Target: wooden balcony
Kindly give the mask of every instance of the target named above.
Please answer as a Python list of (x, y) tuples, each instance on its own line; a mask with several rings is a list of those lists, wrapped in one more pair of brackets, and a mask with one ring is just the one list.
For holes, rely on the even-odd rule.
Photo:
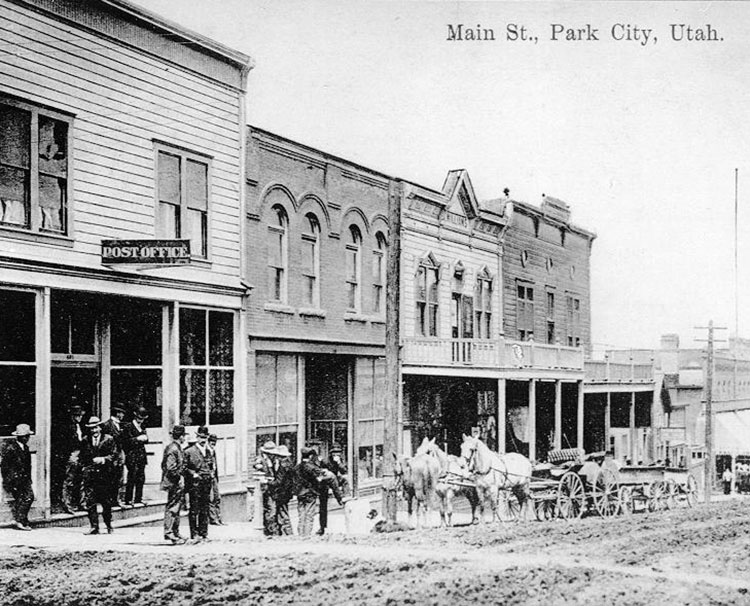
[(424, 337), (408, 337), (403, 340), (403, 364), (411, 366), (493, 368), (561, 369), (584, 370), (584, 349), (554, 345), (498, 339), (447, 339)]
[(607, 359), (603, 360), (587, 360), (584, 366), (586, 383), (615, 384), (650, 383), (654, 383), (654, 367), (653, 363), (633, 363), (611, 362)]

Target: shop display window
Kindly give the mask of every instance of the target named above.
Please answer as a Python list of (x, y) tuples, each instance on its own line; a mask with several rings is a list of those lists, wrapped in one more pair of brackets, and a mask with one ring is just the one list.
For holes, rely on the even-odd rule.
[(297, 409), (298, 393), (298, 370), (297, 357), (292, 355), (259, 354), (256, 359), (257, 377), (257, 394), (256, 413), (257, 433), (256, 442), (258, 450), (267, 440), (273, 440), (277, 445), (286, 444), (295, 458), (298, 446), (298, 413)]
[(234, 422), (234, 313), (192, 308), (181, 308), (179, 316), (180, 324), (180, 413), (181, 423), (188, 425), (209, 425), (230, 424)]
[(384, 428), (384, 391), (385, 367), (383, 359), (369, 358), (357, 359), (356, 368), (355, 415), (357, 419), (357, 463), (358, 477), (361, 482), (382, 477)]

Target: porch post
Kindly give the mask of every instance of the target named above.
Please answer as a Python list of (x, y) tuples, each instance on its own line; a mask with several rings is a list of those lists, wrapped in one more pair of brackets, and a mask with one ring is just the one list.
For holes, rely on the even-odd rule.
[(582, 451), (584, 447), (584, 380), (577, 381), (577, 448)]
[(636, 450), (635, 412), (635, 392), (631, 392), (629, 415), (629, 457), (633, 465), (637, 465)]
[(36, 411), (34, 420), (36, 433), (39, 437), (35, 445), (30, 441), (30, 452), (36, 451), (37, 463), (36, 476), (33, 480), (33, 486), (39, 497), (38, 503), (42, 512), (43, 517), (48, 517), (51, 510), (51, 437), (52, 430), (51, 417), (51, 351), (50, 342), (51, 320), (50, 308), (51, 302), (51, 291), (50, 287), (44, 287), (41, 293), (37, 293), (35, 314), (36, 334), (35, 350), (37, 355), (35, 398)]
[(554, 449), (558, 450), (562, 448), (562, 418), (561, 385), (561, 380), (555, 380), (555, 404), (554, 413), (555, 417), (554, 440)]
[(609, 450), (611, 427), (611, 392), (607, 390), (606, 395), (605, 413), (604, 422), (605, 426), (604, 428), (605, 446), (605, 450)]
[(530, 379), (529, 384), (529, 413), (528, 417), (529, 453), (529, 459), (535, 462), (536, 458), (536, 383), (534, 379)]
[(497, 437), (498, 453), (506, 453), (506, 379), (498, 379), (497, 386)]

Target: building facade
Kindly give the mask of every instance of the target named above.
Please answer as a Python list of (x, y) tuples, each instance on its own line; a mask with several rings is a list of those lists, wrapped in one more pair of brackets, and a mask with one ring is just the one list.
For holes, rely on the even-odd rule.
[[(147, 408), (149, 433), (146, 498), (153, 498), (159, 486), (161, 452), (172, 424), (209, 425), (220, 436), (219, 467), (225, 489), (238, 488), (247, 462), (245, 439), (245, 357), (243, 308), (248, 293), (241, 280), (241, 217), (246, 83), (250, 59), (120, 0), (79, 3), (47, 0), (1, 0), (0, 25), (5, 46), (23, 50), (0, 55), (0, 335), (0, 437), (8, 437), (17, 423), (29, 423), (35, 431), (32, 442), (36, 515), (49, 516), (60, 495), (59, 430), (75, 403), (88, 414), (107, 418), (113, 405)], [(189, 263), (162, 264), (177, 247)], [(140, 263), (122, 263), (126, 254), (143, 256)]]
[(247, 128), (247, 216), (246, 279), (253, 287), (248, 308), (249, 346), (248, 386), (251, 397), (248, 432), (251, 456), (268, 440), (285, 445), (296, 455), (304, 444), (314, 444), (324, 458), (334, 444), (343, 448), (354, 488), (362, 491), (379, 484), (382, 475), (385, 312), (385, 274), (388, 239), (387, 211), (389, 176), (254, 127)]

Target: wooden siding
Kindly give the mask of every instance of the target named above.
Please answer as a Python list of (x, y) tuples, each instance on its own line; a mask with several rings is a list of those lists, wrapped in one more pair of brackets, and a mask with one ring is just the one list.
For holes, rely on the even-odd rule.
[[(547, 336), (546, 293), (548, 289), (555, 292), (555, 330), (561, 344), (566, 346), (568, 324), (566, 302), (566, 295), (577, 296), (581, 302), (580, 337), (584, 346), (590, 348), (591, 331), (590, 326), (590, 247), (587, 239), (573, 232), (566, 232), (564, 247), (535, 237), (527, 229), (532, 220), (529, 216), (515, 214), (505, 236), (503, 258), (504, 305), (503, 312), (505, 336), (510, 339), (518, 339), (517, 280), (531, 282), (534, 288), (534, 337), (536, 342), (545, 343)], [(525, 268), (521, 261), (522, 251), (528, 251), (528, 259)], [(552, 267), (548, 270), (547, 259), (552, 259)], [(517, 226), (516, 219), (520, 219), (521, 227)], [(572, 276), (571, 267), (576, 267)]]
[(501, 281), (499, 275), (499, 254), (500, 246), (497, 238), (485, 235), (472, 234), (469, 229), (461, 230), (452, 225), (448, 227), (439, 227), (435, 220), (417, 213), (404, 213), (402, 230), (401, 303), (402, 338), (417, 336), (416, 317), (416, 275), (420, 261), (431, 251), (440, 265), (440, 280), (438, 284), (438, 337), (451, 338), (451, 315), (453, 275), (456, 263), (460, 261), (464, 267), (464, 294), (475, 296), (476, 276), (485, 266), (493, 277), (492, 306), (493, 319), (492, 334), (497, 337), (501, 328)]
[(209, 213), (209, 240), (210, 270), (195, 267), (175, 268), (172, 275), (208, 283), (235, 283), (239, 275), (239, 264), (240, 92), (88, 32), (7, 2), (0, 2), (0, 31), (6, 49), (16, 49), (0, 55), (0, 92), (74, 115), (72, 139), (73, 199), (68, 202), (75, 241), (70, 249), (61, 250), (59, 246), (23, 242), (1, 232), (0, 250), (22, 258), (51, 260), (70, 265), (100, 267), (100, 239), (105, 238), (155, 238), (155, 140), (209, 156), (212, 173)]

